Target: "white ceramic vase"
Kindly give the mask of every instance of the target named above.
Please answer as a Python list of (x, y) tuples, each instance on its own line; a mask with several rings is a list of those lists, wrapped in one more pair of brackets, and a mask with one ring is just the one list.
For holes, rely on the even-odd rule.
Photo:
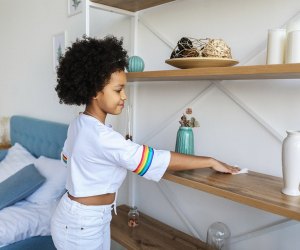
[(299, 189), (300, 177), (300, 131), (287, 131), (287, 136), (284, 140), (282, 146), (282, 162), (283, 180), (284, 186), (281, 193), (292, 196), (296, 196), (300, 195)]

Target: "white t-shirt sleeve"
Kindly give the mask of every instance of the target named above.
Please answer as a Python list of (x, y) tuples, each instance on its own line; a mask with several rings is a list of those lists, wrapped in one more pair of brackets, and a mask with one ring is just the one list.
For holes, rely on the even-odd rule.
[(118, 166), (123, 167), (147, 179), (155, 181), (159, 181), (162, 177), (166, 170), (169, 164), (171, 155), (170, 151), (153, 149), (153, 148), (146, 145), (140, 145), (133, 142), (125, 139), (122, 135), (112, 130), (101, 134), (101, 148), (100, 152), (105, 159), (110, 162)]
[(69, 158), (70, 152), (69, 154), (70, 150), (70, 138), (72, 138), (71, 135), (71, 127), (69, 127), (68, 130), (67, 134), (67, 138), (65, 142), (64, 141), (64, 145), (61, 153), (61, 161), (65, 167), (66, 165), (67, 167), (67, 163)]

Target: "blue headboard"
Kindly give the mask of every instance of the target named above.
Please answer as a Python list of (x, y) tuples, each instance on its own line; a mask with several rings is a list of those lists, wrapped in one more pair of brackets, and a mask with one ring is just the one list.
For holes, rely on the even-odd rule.
[(50, 158), (59, 159), (67, 134), (68, 125), (60, 123), (37, 119), (24, 116), (12, 116), (10, 120), (10, 130), (11, 144), (13, 145), (17, 142), (23, 146), (33, 154), (36, 157), (43, 155)]

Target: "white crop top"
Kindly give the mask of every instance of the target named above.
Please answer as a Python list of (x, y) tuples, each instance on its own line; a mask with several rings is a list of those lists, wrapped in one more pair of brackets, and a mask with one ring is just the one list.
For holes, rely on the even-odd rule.
[(84, 197), (117, 192), (125, 178), (128, 170), (132, 171), (145, 178), (150, 180), (159, 181), (168, 167), (170, 160), (170, 152), (163, 150), (157, 150), (145, 145), (140, 145), (126, 139), (120, 134), (102, 123), (93, 117), (83, 114), (81, 114), (69, 124), (67, 138), (64, 145), (62, 155), (62, 160), (67, 166), (67, 179), (66, 188), (71, 195), (77, 197)]

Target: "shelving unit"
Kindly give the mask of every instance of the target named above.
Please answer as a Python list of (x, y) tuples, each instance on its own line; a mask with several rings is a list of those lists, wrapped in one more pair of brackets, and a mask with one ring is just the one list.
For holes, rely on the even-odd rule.
[(145, 81), (172, 81), (195, 80), (241, 80), (264, 79), (300, 79), (300, 64), (298, 63), (296, 64), (268, 65), (241, 66), (227, 67), (219, 67), (203, 68), (172, 70), (153, 71), (139, 72), (133, 72), (127, 73), (127, 78), (129, 82), (138, 81), (142, 82)]
[[(272, 176), (251, 171), (247, 174), (235, 175), (230, 175), (217, 173), (209, 169), (203, 169), (199, 170), (173, 172), (166, 172), (163, 178), (169, 181), (206, 192), (227, 199), (279, 215), (296, 220), (300, 220), (300, 197), (293, 197), (282, 194), (281, 191), (283, 184), (282, 178)], [(163, 70), (140, 72), (132, 72), (126, 74), (128, 82), (178, 81), (205, 80), (243, 80), (266, 79), (300, 79), (300, 63), (297, 64), (267, 65), (239, 66), (229, 67), (217, 67), (190, 69), (183, 69)], [(203, 241), (197, 248), (193, 237), (184, 239), (184, 245), (181, 239), (173, 229), (167, 228), (166, 225), (149, 217), (142, 215), (142, 220), (146, 224), (142, 224), (140, 228), (132, 229), (128, 228), (127, 223), (127, 219), (128, 207), (124, 206), (118, 208), (118, 217), (114, 216), (112, 222), (112, 238), (128, 249), (146, 249), (150, 248), (154, 249), (176, 249), (177, 245), (181, 247), (177, 249), (206, 249)], [(113, 1), (105, 0), (91, 0), (93, 3), (110, 7), (106, 10), (118, 13), (122, 13), (136, 18), (136, 12), (147, 8), (173, 1), (148, 0), (144, 1), (134, 0)], [(167, 239), (167, 245), (160, 245)], [(152, 245), (154, 241), (157, 245)], [(192, 246), (195, 248), (188, 248)]]
[(129, 207), (125, 205), (120, 205), (122, 206), (117, 207), (117, 211), (118, 215), (114, 215), (111, 224), (111, 231), (112, 239), (116, 241), (123, 246), (130, 250), (137, 249), (146, 249), (183, 250), (190, 250), (194, 249), (203, 250), (207, 249), (206, 244), (198, 239), (191, 236), (169, 226), (144, 214), (140, 212), (140, 225), (134, 228), (128, 227), (127, 220), (128, 222), (128, 217)]
[[(296, 220), (300, 220), (300, 197), (293, 197), (282, 194), (281, 191), (283, 184), (282, 178), (267, 175), (250, 171), (249, 173), (238, 175), (229, 175), (217, 173), (209, 169), (200, 169), (202, 170), (184, 171), (171, 173), (167, 172), (163, 178), (170, 181), (203, 191), (237, 202)], [(284, 64), (282, 65), (264, 65), (246, 66), (224, 67), (201, 68), (193, 69), (169, 70), (141, 72), (127, 73), (128, 82), (163, 81), (176, 81), (199, 80), (234, 80), (273, 79), (300, 79), (300, 64)]]

